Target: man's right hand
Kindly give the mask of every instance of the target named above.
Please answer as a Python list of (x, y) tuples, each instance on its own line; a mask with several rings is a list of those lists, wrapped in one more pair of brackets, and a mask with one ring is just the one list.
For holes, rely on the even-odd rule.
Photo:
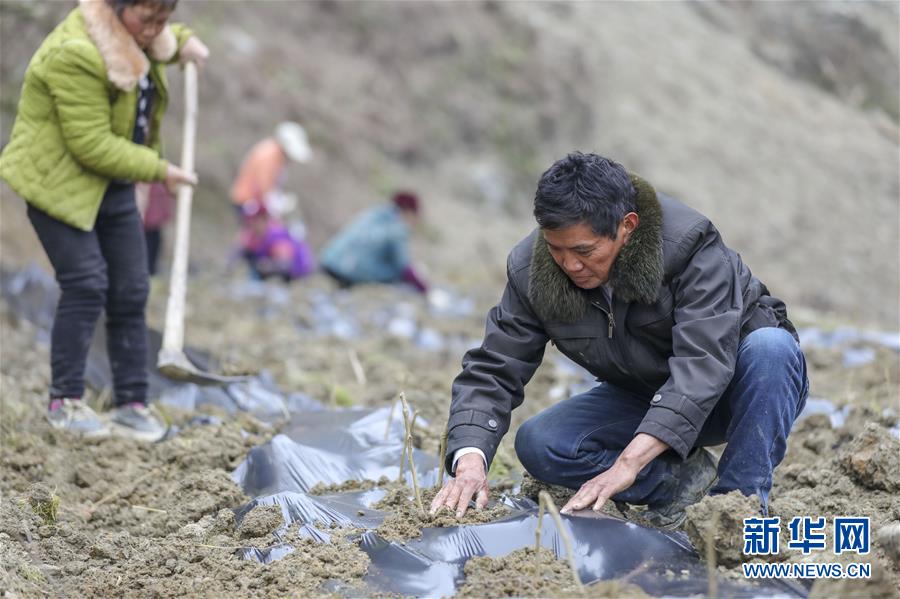
[(441, 509), (445, 507), (455, 511), (457, 518), (462, 518), (467, 510), (470, 501), (475, 495), (476, 499), (476, 509), (483, 509), (487, 504), (489, 496), (489, 490), (486, 477), (484, 460), (478, 453), (469, 453), (458, 459), (455, 477), (450, 479), (442, 488), (431, 504), (430, 512), (433, 516)]
[(196, 174), (188, 173), (179, 167), (169, 162), (167, 169), (165, 180), (165, 184), (170, 193), (176, 194), (180, 185), (185, 184), (192, 185), (192, 186), (197, 184), (197, 178)]

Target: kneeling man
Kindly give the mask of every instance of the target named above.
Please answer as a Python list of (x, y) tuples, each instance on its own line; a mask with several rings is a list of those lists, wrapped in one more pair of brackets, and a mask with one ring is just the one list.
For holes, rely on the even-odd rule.
[[(774, 469), (782, 460), (791, 426), (806, 401), (808, 386), (805, 360), (783, 302), (770, 295), (705, 216), (673, 199), (657, 193), (649, 183), (600, 155), (572, 153), (542, 174), (534, 199), (534, 215), (539, 227), (514, 248), (507, 259), (507, 284), (501, 300), (488, 314), (484, 342), (464, 356), (462, 373), (453, 382), (446, 467), (453, 474), (432, 503), (432, 512), (446, 506), (462, 516), (473, 498), (478, 509), (488, 502), (486, 471), (510, 422), (510, 411), (523, 403), (525, 386), (541, 362), (547, 341), (599, 379), (598, 387), (553, 405), (524, 423), (516, 433), (515, 450), (525, 469), (540, 481), (579, 490), (562, 510), (600, 509), (607, 499), (648, 506), (643, 518), (660, 527), (675, 528), (685, 520), (684, 508), (709, 493), (740, 492), (758, 497), (765, 513)], [(718, 463), (704, 447), (728, 443)]]

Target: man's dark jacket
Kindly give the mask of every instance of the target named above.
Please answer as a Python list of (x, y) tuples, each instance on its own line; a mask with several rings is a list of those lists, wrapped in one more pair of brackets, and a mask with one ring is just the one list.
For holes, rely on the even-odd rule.
[(764, 327), (783, 327), (797, 337), (783, 303), (769, 294), (767, 288), (753, 276), (738, 254), (726, 247), (714, 225), (700, 213), (669, 197), (658, 196), (648, 183), (633, 175), (639, 224), (615, 261), (610, 277), (613, 298), (611, 307), (600, 289), (588, 291), (576, 287), (553, 260), (539, 230), (535, 230), (511, 251), (507, 264), (508, 283), (501, 300), (488, 314), (483, 344), (464, 355), (463, 370), (453, 383), (447, 452), (448, 469), (455, 451), (467, 446), (482, 449), (490, 465), (502, 436), (509, 430), (511, 410), (522, 404), (525, 386), (541, 362), (547, 341), (599, 379), (646, 397), (647, 412), (636, 433), (647, 433), (663, 441), (684, 459), (692, 448), (703, 424), (732, 379), (740, 340), (752, 331)]

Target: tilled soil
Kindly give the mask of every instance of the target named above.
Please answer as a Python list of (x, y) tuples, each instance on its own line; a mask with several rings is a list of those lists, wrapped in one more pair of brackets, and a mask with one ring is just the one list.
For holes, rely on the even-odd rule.
[[(872, 563), (872, 578), (864, 583), (857, 581), (816, 581), (812, 590), (814, 596), (900, 596), (900, 556), (896, 549), (895, 531), (900, 518), (900, 497), (895, 493), (900, 477), (897, 461), (900, 456), (900, 441), (883, 426), (871, 421), (863, 425), (865, 410), (853, 412), (846, 426), (833, 430), (825, 416), (814, 416), (800, 422), (795, 428), (788, 456), (777, 472), (771, 495), (769, 515), (781, 519), (781, 550), (777, 555), (759, 556), (744, 556), (743, 519), (761, 515), (757, 497), (745, 497), (737, 492), (719, 496), (708, 496), (698, 504), (689, 507), (685, 529), (701, 556), (707, 555), (708, 543), (713, 543), (717, 565), (726, 568), (725, 573), (741, 579), (740, 563), (758, 561)], [(870, 518), (871, 554), (834, 554), (833, 519), (842, 516), (864, 516)], [(826, 549), (804, 555), (802, 551), (788, 549), (788, 524), (793, 517), (826, 517)]]
[[(331, 545), (297, 539), (296, 526), (285, 529), (278, 509), (257, 507), (236, 527), (232, 510), (248, 501), (229, 475), (250, 449), (274, 435), (278, 429), (247, 416), (218, 415), (222, 424), (188, 425), (191, 415), (165, 409), (166, 418), (183, 428), (176, 437), (149, 446), (119, 439), (79, 440), (55, 432), (42, 420), (49, 377), (47, 347), (35, 343), (36, 331), (27, 323), (16, 321), (0, 301), (3, 338), (0, 378), (3, 411), (0, 525), (0, 588), (20, 596), (106, 596), (116, 593), (164, 597), (185, 595), (282, 597), (327, 594), (337, 586), (363, 594), (368, 561), (351, 530), (329, 530)], [(188, 341), (213, 354), (227, 370), (269, 370), (282, 389), (307, 393), (325, 403), (382, 406), (394, 401), (400, 389), (428, 423), (416, 425), (415, 446), (436, 453), (446, 417), (450, 382), (459, 368), (460, 348), (424, 350), (407, 337), (385, 334), (385, 323), (375, 324), (378, 309), (406, 302), (415, 325), (439, 330), (446, 338), (477, 340), (483, 327), (482, 305), (471, 316), (444, 318), (428, 313), (418, 298), (377, 287), (344, 292), (334, 301), (363, 324), (358, 338), (339, 339), (302, 331), (312, 316), (312, 293), (333, 293), (327, 283), (317, 278), (306, 287), (281, 288), (286, 300), (276, 304), (264, 297), (237, 297), (226, 292), (228, 285), (200, 278), (190, 292), (194, 306), (217, 305), (219, 310), (192, 309)], [(900, 376), (895, 354), (878, 350), (875, 363), (856, 369), (844, 369), (837, 352), (809, 352), (813, 396), (824, 396), (846, 409), (845, 422), (834, 429), (826, 415), (813, 415), (796, 424), (784, 463), (777, 469), (771, 504), (775, 515), (870, 516), (874, 541), (870, 587), (856, 581), (818, 582), (813, 592), (825, 596), (855, 596), (871, 590), (884, 595), (896, 588), (900, 578), (891, 534), (877, 534), (900, 522), (897, 440), (887, 430), (896, 423), (896, 383)], [(541, 566), (531, 570), (535, 555), (522, 551), (498, 560), (480, 559), (470, 562), (464, 596), (479, 596), (482, 580), (495, 579), (490, 595), (570, 596), (568, 563), (541, 557)], [(715, 535), (719, 570), (734, 576), (740, 559), (740, 514), (754, 512), (752, 499), (708, 498), (693, 510), (693, 538), (701, 554), (711, 512), (721, 513)], [(377, 508), (389, 512), (378, 532), (393, 540), (417, 538), (424, 527), (460, 524), (451, 513), (423, 518), (411, 497), (411, 490), (386, 481), (359, 481), (316, 492), (383, 487), (391, 491)], [(549, 359), (530, 384), (527, 402), (514, 414), (513, 427), (552, 402), (570, 376), (551, 368)], [(501, 445), (490, 479), (493, 500), (522, 475), (508, 435)], [(245, 547), (272, 548), (289, 542), (296, 550), (268, 565), (236, 557)], [(469, 510), (463, 523), (487, 522), (508, 513), (499, 505), (484, 511)], [(150, 310), (151, 323), (161, 321), (162, 300), (156, 287)], [(525, 477), (521, 492), (534, 496), (544, 487)], [(571, 491), (551, 488), (558, 506), (564, 503)], [(609, 596), (628, 596), (637, 589), (610, 587)], [(222, 322), (217, 313), (245, 313), (246, 317)], [(434, 491), (426, 489), (422, 497), (426, 510)], [(354, 358), (362, 367), (362, 377), (353, 367)], [(514, 581), (500, 575), (515, 571)]]
[(576, 585), (568, 562), (557, 559), (553, 552), (545, 548), (536, 553), (533, 547), (517, 550), (504, 557), (498, 559), (479, 557), (469, 559), (464, 567), (466, 578), (465, 585), (459, 589), (458, 596), (469, 598), (486, 597), (584, 597), (618, 599), (639, 599), (649, 597), (640, 588), (627, 582), (604, 581), (584, 587)]
[(391, 541), (403, 541), (420, 536), (422, 529), (428, 527), (439, 528), (457, 526), (463, 524), (476, 524), (489, 522), (507, 516), (510, 510), (505, 506), (497, 504), (481, 510), (469, 509), (459, 520), (451, 510), (443, 508), (433, 515), (430, 514), (430, 505), (438, 490), (431, 488), (422, 490), (421, 496), (424, 513), (420, 508), (410, 488), (400, 486), (393, 489), (380, 501), (374, 507), (378, 509), (392, 512), (376, 530), (381, 536)]

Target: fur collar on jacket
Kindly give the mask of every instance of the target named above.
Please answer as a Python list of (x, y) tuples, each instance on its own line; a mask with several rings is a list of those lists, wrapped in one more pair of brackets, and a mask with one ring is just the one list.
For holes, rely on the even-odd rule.
[(162, 31), (153, 41), (145, 54), (127, 31), (110, 5), (104, 0), (78, 0), (88, 34), (98, 49), (104, 61), (109, 79), (117, 88), (127, 92), (132, 90), (140, 79), (149, 72), (150, 65), (148, 54), (154, 61), (167, 62), (177, 53), (177, 39), (168, 25)]
[[(610, 277), (615, 296), (625, 302), (636, 302), (650, 304), (656, 301), (660, 284), (663, 280), (662, 223), (662, 210), (653, 187), (638, 176), (631, 174), (630, 178), (636, 190), (636, 211), (640, 218), (640, 223), (616, 259)], [(575, 285), (554, 261), (540, 232), (535, 237), (530, 270), (529, 299), (540, 317), (548, 321), (576, 322), (583, 317), (589, 302), (588, 293)]]

